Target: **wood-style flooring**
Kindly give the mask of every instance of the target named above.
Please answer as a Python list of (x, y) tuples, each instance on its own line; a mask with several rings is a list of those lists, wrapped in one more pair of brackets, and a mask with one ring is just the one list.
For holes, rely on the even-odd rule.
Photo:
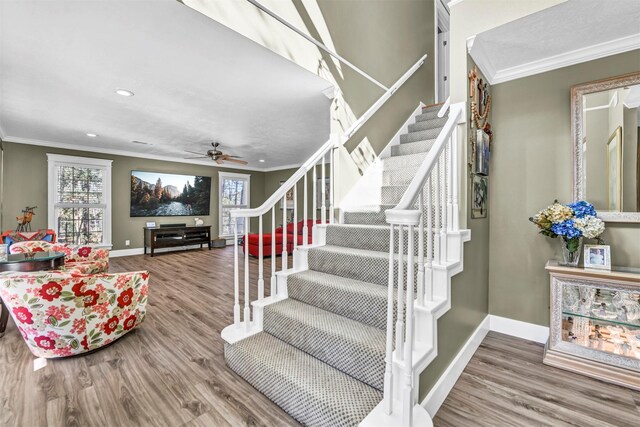
[(433, 424), (437, 427), (484, 426), (488, 427), (505, 426), (524, 426), (635, 427), (640, 426), (640, 393), (627, 389), (542, 364), (544, 345), (497, 333), (490, 332), (476, 352), (435, 417)]
[[(90, 355), (49, 361), (46, 367), (34, 372), (33, 359), (11, 319), (4, 337), (0, 338), (0, 425), (27, 427), (52, 426), (292, 426), (299, 425), (277, 406), (225, 366), (220, 330), (232, 322), (233, 287), (232, 248), (160, 254), (153, 258), (143, 255), (111, 259), (110, 271), (132, 271), (146, 269), (151, 272), (147, 318), (141, 327), (108, 347)], [(541, 364), (543, 346), (490, 332), (433, 421), (436, 426), (640, 426), (640, 394)], [(256, 259), (251, 259), (252, 273), (256, 272)], [(270, 263), (265, 259), (265, 272), (270, 272)], [(267, 273), (265, 288), (268, 294), (269, 278)], [(258, 290), (252, 286), (254, 300)]]
[[(27, 427), (54, 426), (297, 426), (296, 421), (229, 369), (224, 362), (221, 330), (232, 322), (233, 292), (232, 248), (171, 253), (111, 259), (110, 272), (146, 270), (151, 271), (148, 309), (146, 319), (140, 327), (108, 347), (90, 355), (48, 361), (47, 367), (34, 372), (32, 356), (11, 319), (5, 335), (0, 340), (0, 425)], [(255, 259), (251, 259), (252, 273), (257, 271)], [(265, 272), (270, 272), (270, 262), (265, 259)], [(258, 292), (254, 286), (251, 291), (254, 300)], [(268, 294), (270, 277), (266, 277), (266, 289)]]

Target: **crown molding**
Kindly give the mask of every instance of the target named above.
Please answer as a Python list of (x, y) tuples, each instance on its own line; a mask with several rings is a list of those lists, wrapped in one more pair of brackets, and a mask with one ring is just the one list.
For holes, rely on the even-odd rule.
[(6, 138), (6, 133), (3, 128), (0, 122), (0, 140), (3, 140), (3, 142)]
[(133, 152), (122, 150), (69, 144), (37, 139), (9, 136), (3, 136), (2, 139), (5, 142), (48, 147), (78, 151), (85, 151), (95, 153), (115, 155), (128, 157), (141, 158), (164, 161), (175, 163), (181, 163), (208, 166), (215, 168), (255, 171), (258, 172), (270, 172), (295, 168), (299, 168), (301, 164), (293, 165), (286, 165), (269, 168), (258, 168), (246, 166), (236, 166), (218, 165), (214, 163), (206, 161), (182, 159), (176, 159), (175, 157)]
[(471, 42), (469, 49), (470, 54), (489, 82), (493, 85), (550, 71), (561, 68), (586, 62), (633, 50), (640, 49), (640, 34), (633, 35), (571, 51), (512, 67), (496, 70), (491, 64), (484, 45), (479, 40), (479, 43)]

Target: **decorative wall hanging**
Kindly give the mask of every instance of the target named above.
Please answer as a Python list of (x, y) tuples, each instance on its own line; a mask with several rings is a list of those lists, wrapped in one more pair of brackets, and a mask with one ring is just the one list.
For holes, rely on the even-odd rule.
[(487, 205), (488, 181), (487, 177), (475, 174), (472, 174), (472, 190), (471, 194), (472, 198), (471, 203), (471, 219), (487, 218)]
[(470, 110), (470, 151), (469, 166), (472, 173), (487, 176), (489, 173), (489, 166), (491, 143), (493, 139), (493, 133), (490, 124), (488, 120), (491, 108), (491, 96), (489, 93), (489, 85), (481, 78), (476, 65), (468, 72), (469, 84)]

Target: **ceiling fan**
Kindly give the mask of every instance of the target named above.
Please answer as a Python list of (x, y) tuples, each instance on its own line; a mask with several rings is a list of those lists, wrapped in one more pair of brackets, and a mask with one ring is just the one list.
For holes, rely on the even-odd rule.
[(196, 157), (188, 157), (184, 159), (192, 159), (209, 158), (219, 164), (224, 164), (224, 162), (231, 162), (240, 164), (245, 165), (249, 163), (240, 159), (240, 156), (226, 154), (219, 150), (218, 148), (220, 144), (219, 142), (212, 142), (211, 144), (213, 148), (209, 150), (205, 153), (199, 153), (187, 150), (184, 151), (195, 154), (199, 155)]

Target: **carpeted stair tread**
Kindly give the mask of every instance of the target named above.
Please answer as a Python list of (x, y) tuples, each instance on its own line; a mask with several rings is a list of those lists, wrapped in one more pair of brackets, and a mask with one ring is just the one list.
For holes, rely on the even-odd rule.
[(383, 166), (383, 170), (400, 169), (411, 167), (417, 167), (421, 165), (425, 158), (428, 152), (422, 152), (420, 153), (394, 156), (382, 160)]
[(378, 210), (364, 209), (359, 210), (356, 208), (352, 208), (349, 210), (344, 212), (344, 224), (357, 224), (380, 225), (388, 225), (386, 221), (385, 211), (388, 209), (392, 209), (396, 205), (379, 205)]
[[(327, 227), (326, 244), (334, 246), (363, 249), (388, 253), (389, 247), (390, 226), (386, 225), (341, 224), (334, 224)], [(418, 252), (419, 234), (418, 227), (415, 228), (414, 235), (414, 251)], [(399, 233), (397, 227), (394, 236), (394, 252), (398, 253)], [(408, 246), (407, 233), (405, 229), (404, 236), (404, 246), (406, 254)], [(423, 239), (423, 248), (426, 252), (426, 239)]]
[[(416, 122), (420, 121), (436, 119), (438, 118), (438, 114), (439, 110), (434, 108), (434, 109), (423, 110), (422, 113), (416, 116), (415, 119)], [(447, 113), (444, 117), (448, 117), (448, 110)]]
[(417, 166), (400, 169), (385, 170), (383, 171), (382, 186), (403, 185), (407, 187), (415, 176), (419, 167)]
[(382, 399), (382, 393), (309, 355), (266, 333), (262, 332), (232, 345), (225, 344), (225, 358), (229, 367), (303, 425), (312, 426), (357, 426)]
[(413, 132), (431, 129), (441, 129), (445, 124), (448, 118), (444, 117), (440, 118), (436, 117), (436, 118), (426, 120), (418, 121), (408, 126), (408, 131)]
[(387, 288), (379, 285), (311, 270), (301, 272), (290, 275), (287, 279), (288, 297), (349, 318), (381, 329), (386, 328), (387, 302)]
[(400, 136), (400, 144), (438, 138), (437, 137), (441, 131), (441, 127), (434, 128), (425, 130), (421, 130), (407, 133)]
[(391, 156), (393, 157), (428, 152), (436, 141), (435, 137), (434, 139), (419, 141), (403, 143), (397, 145), (391, 146)]
[(263, 330), (268, 333), (355, 378), (381, 391), (383, 383), (386, 331), (293, 299), (289, 299), (264, 307)]
[[(380, 285), (383, 286), (388, 286), (389, 260), (389, 256), (387, 252), (374, 251), (355, 248), (351, 248), (329, 245), (322, 246), (310, 249), (308, 253), (308, 269)], [(417, 272), (417, 266), (414, 270), (414, 285)], [(394, 268), (397, 273), (397, 255)], [(393, 277), (397, 277), (396, 273)]]

